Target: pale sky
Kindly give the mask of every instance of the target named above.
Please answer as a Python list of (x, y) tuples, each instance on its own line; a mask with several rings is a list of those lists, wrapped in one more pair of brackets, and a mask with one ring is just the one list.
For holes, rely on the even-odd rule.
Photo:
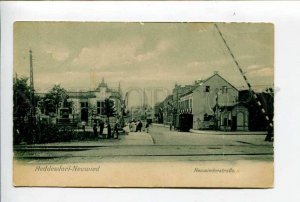
[[(155, 87), (171, 90), (176, 82), (180, 84), (190, 84), (199, 79), (204, 79), (210, 76), (216, 71), (231, 83), (238, 88), (246, 86), (242, 78), (213, 23), (119, 23), (53, 22), (16, 22), (14, 26), (14, 72), (21, 76), (29, 76), (29, 49), (32, 49), (34, 60), (34, 83), (37, 92), (46, 92), (55, 84), (59, 84), (67, 90), (79, 90), (94, 89), (103, 77), (110, 87), (117, 88), (119, 81), (124, 92), (131, 87), (147, 89)], [(272, 24), (256, 23), (217, 23), (220, 29), (237, 60), (254, 88), (265, 88), (274, 84), (274, 29)]]

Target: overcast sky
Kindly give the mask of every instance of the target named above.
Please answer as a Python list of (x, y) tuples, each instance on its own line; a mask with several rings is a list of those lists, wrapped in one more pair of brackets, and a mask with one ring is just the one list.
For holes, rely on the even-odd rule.
[[(103, 77), (111, 87), (117, 88), (119, 81), (124, 91), (131, 87), (149, 88), (154, 87), (161, 87), (171, 90), (176, 82), (180, 84), (189, 84), (198, 79), (205, 79), (216, 71), (239, 89), (246, 85), (217, 31), (213, 23), (122, 23), (34, 22), (16, 22), (14, 28), (14, 72), (21, 76), (29, 76), (29, 49), (32, 49), (34, 60), (34, 82), (36, 90), (44, 93), (56, 83), (69, 90), (77, 90), (94, 89)], [(233, 23), (218, 23), (219, 27), (237, 60), (253, 86), (263, 88), (274, 84), (274, 64), (274, 37), (273, 24)]]

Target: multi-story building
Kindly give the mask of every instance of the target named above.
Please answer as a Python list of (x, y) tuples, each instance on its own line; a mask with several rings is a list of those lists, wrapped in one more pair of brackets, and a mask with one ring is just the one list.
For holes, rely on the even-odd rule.
[(195, 129), (207, 129), (212, 128), (224, 130), (248, 130), (248, 111), (246, 107), (238, 105), (238, 90), (231, 84), (222, 77), (216, 72), (212, 76), (198, 83), (191, 90), (180, 96), (179, 101), (179, 110), (180, 114), (188, 114), (192, 115), (193, 119), (192, 127)]

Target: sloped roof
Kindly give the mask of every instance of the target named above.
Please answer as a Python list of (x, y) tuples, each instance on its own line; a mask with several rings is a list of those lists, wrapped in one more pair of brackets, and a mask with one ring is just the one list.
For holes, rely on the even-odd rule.
[(197, 85), (195, 86), (187, 92), (181, 95), (180, 98), (188, 95), (192, 93), (193, 93), (193, 91), (200, 85)]
[(181, 95), (180, 98), (188, 95), (194, 92), (194, 90), (198, 88), (198, 87), (203, 85), (204, 84), (209, 80), (216, 76), (217, 76), (223, 80), (230, 85), (230, 86), (238, 91), (238, 89), (231, 84), (221, 76), (217, 73), (214, 73), (213, 75), (204, 80), (200, 82), (199, 83), (199, 84), (194, 85), (194, 87), (187, 92)]
[(214, 73), (214, 74), (203, 81), (200, 85), (200, 86), (204, 84), (209, 80), (216, 76), (217, 76), (223, 80), (227, 83), (232, 87), (238, 91), (239, 90), (235, 87), (225, 79), (217, 73)]

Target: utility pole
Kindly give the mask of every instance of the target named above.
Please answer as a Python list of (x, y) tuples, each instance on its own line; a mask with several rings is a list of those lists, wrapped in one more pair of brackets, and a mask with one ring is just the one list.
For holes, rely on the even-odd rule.
[(31, 109), (31, 117), (32, 119), (35, 115), (35, 107), (34, 92), (34, 88), (33, 73), (33, 62), (32, 51), (30, 48), (29, 52), (30, 66), (30, 93)]
[(145, 115), (146, 109), (145, 111), (146, 105), (146, 100), (145, 87), (143, 90), (143, 98), (142, 109), (141, 122), (143, 119), (143, 117), (145, 121), (146, 119)]
[(176, 107), (175, 111), (173, 107), (173, 114), (175, 114), (175, 116), (173, 118), (172, 123), (175, 131), (175, 128), (178, 129), (179, 125), (178, 126), (179, 120), (179, 95), (178, 90), (179, 86), (176, 85)]
[(31, 142), (34, 143), (35, 141), (34, 129), (35, 121), (35, 107), (34, 94), (34, 90), (33, 73), (33, 62), (32, 51), (30, 48), (29, 53), (30, 71), (30, 101), (31, 105), (30, 112), (30, 119), (29, 121), (31, 125), (30, 128), (32, 134), (31, 135)]

